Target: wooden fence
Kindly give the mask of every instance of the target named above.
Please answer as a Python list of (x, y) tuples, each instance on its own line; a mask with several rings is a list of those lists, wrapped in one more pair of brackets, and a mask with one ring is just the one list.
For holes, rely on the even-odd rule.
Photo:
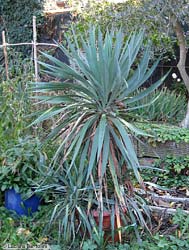
[(31, 45), (33, 48), (33, 55), (32, 55), (34, 63), (35, 78), (35, 82), (37, 82), (39, 80), (38, 67), (37, 50), (37, 46), (49, 46), (58, 47), (58, 44), (54, 43), (38, 43), (37, 41), (37, 37), (36, 20), (36, 16), (33, 16), (33, 40), (32, 42), (14, 43), (8, 43), (6, 42), (6, 38), (5, 31), (2, 31), (2, 40), (3, 44), (1, 45), (0, 46), (3, 50), (4, 58), (5, 62), (5, 66), (6, 78), (8, 81), (9, 77), (9, 69), (8, 64), (9, 66), (8, 57), (8, 52), (7, 48), (10, 47), (27, 45)]

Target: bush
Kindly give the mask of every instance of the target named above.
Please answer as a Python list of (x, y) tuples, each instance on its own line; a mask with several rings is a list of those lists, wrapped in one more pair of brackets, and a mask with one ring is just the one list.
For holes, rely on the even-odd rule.
[[(8, 36), (8, 42), (12, 43), (19, 42), (31, 42), (32, 38), (32, 19), (33, 15), (37, 16), (38, 20), (38, 24), (43, 21), (42, 14), (42, 6), (43, 0), (31, 0), (29, 1), (25, 0), (19, 1), (21, 0), (0, 0), (0, 22), (1, 26), (0, 31), (5, 30)], [(23, 52), (27, 52), (25, 51), (30, 50), (31, 46), (28, 47), (24, 46), (25, 47), (21, 47)], [(20, 46), (16, 49), (20, 50)]]
[(0, 103), (1, 107), (0, 114), (0, 149), (6, 145), (8, 141), (16, 139), (20, 136), (27, 132), (26, 127), (29, 123), (29, 119), (26, 116), (31, 108), (31, 104), (27, 92), (27, 83), (33, 80), (32, 69), (31, 62), (27, 59), (22, 60), (19, 53), (14, 54), (14, 58), (18, 57), (17, 58), (16, 63), (18, 65), (10, 65), (10, 78), (12, 79), (6, 81), (2, 80), (0, 87)]
[[(171, 91), (166, 88), (162, 88), (164, 89), (154, 91), (154, 92), (144, 98), (136, 103), (135, 106), (133, 104), (133, 108), (134, 110), (132, 112), (140, 117), (149, 121), (158, 121), (167, 122), (172, 124), (177, 123), (183, 119), (184, 117), (184, 111), (186, 110), (187, 102), (186, 97), (182, 95), (178, 94), (174, 91)], [(136, 109), (134, 108), (139, 107)]]
[(143, 169), (142, 174), (143, 179), (146, 181), (152, 181), (153, 177), (156, 177), (156, 184), (166, 187), (171, 188), (188, 187), (189, 185), (189, 173), (188, 169), (189, 161), (189, 156), (183, 157), (168, 156), (164, 159), (158, 160), (153, 164), (157, 167), (164, 170), (165, 171), (160, 171), (148, 169)]

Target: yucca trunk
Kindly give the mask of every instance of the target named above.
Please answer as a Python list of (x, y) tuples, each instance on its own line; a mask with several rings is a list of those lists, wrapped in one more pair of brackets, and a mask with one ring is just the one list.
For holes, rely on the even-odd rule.
[[(178, 41), (180, 53), (180, 56), (179, 61), (177, 65), (179, 72), (186, 87), (189, 94), (189, 76), (186, 70), (186, 64), (187, 48), (187, 44), (183, 29), (176, 16), (174, 15), (173, 14), (172, 20), (174, 28)], [(181, 127), (185, 128), (189, 128), (189, 99), (188, 102), (187, 109), (185, 117), (181, 123), (180, 122)]]

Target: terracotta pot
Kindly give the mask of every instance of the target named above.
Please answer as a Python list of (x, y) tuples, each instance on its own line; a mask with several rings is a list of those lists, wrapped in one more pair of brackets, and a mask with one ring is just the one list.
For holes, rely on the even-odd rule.
[(59, 7), (65, 7), (65, 1), (56, 1), (56, 5)]
[[(111, 213), (108, 211), (104, 211), (103, 214), (103, 227), (104, 235), (104, 239), (108, 241), (113, 241), (112, 237), (111, 236)], [(99, 225), (99, 219), (100, 215), (99, 211), (95, 210), (93, 210), (92, 213), (92, 215), (97, 225)], [(118, 242), (119, 240), (119, 236), (117, 232), (115, 232), (114, 237), (114, 242)], [(118, 227), (117, 228), (117, 223), (115, 218), (114, 226), (115, 224), (115, 231), (116, 231)]]
[[(112, 228), (111, 227), (111, 216), (110, 212), (106, 211), (104, 212), (103, 213), (103, 228), (104, 230)], [(94, 210), (92, 214), (97, 225), (99, 224), (99, 211)]]

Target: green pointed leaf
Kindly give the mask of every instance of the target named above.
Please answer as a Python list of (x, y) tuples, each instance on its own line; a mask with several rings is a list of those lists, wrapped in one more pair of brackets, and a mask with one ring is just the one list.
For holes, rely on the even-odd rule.
[(110, 153), (109, 160), (109, 167), (112, 178), (114, 185), (115, 191), (119, 200), (122, 201), (123, 199), (122, 195), (121, 194), (120, 187), (117, 176), (115, 169), (114, 163), (112, 157), (112, 156)]
[(106, 128), (107, 124), (106, 120), (106, 116), (107, 115), (103, 114), (100, 120), (99, 125), (99, 134), (98, 143), (98, 147), (97, 162), (98, 160), (102, 150), (104, 139)]
[(90, 154), (88, 169), (87, 178), (88, 181), (88, 177), (89, 178), (91, 174), (94, 169), (96, 169), (98, 168), (94, 165), (97, 164), (96, 160), (98, 149), (98, 145), (99, 131), (99, 127), (97, 127), (95, 133), (94, 138), (93, 136), (92, 146)]
[(102, 162), (102, 175), (103, 177), (106, 172), (106, 169), (108, 161), (109, 154), (110, 148), (109, 150), (110, 140), (109, 129), (107, 128), (105, 132), (104, 139), (103, 147)]
[[(76, 158), (79, 152), (80, 148), (83, 143), (84, 139), (86, 136), (87, 130), (92, 127), (90, 126), (93, 124), (94, 118), (89, 120), (84, 124), (84, 126), (82, 128), (77, 134), (78, 139), (76, 144), (74, 144), (74, 152), (72, 158), (72, 160), (70, 166), (71, 167), (75, 161)], [(72, 144), (69, 146), (72, 147)]]
[(127, 104), (131, 104), (129, 103), (135, 102), (140, 100), (152, 92), (162, 84), (168, 75), (170, 71), (168, 71), (163, 77), (154, 84), (149, 87), (145, 90), (141, 92), (141, 93), (136, 96), (131, 98), (132, 99), (126, 99), (128, 100), (124, 102)]

